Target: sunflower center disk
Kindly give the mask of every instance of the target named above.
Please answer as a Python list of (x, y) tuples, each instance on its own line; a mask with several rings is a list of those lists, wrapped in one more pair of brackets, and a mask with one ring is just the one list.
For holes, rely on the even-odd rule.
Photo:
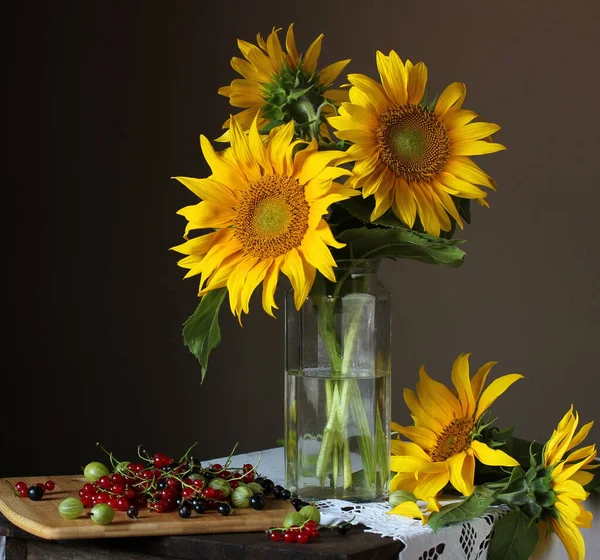
[(435, 446), (430, 453), (431, 459), (436, 462), (442, 462), (455, 455), (468, 449), (471, 442), (471, 433), (474, 425), (471, 419), (464, 418), (453, 420), (438, 437)]
[(433, 113), (418, 105), (408, 104), (391, 108), (380, 117), (380, 123), (375, 134), (380, 154), (384, 163), (398, 176), (402, 177), (408, 181), (416, 181), (423, 180), (440, 172), (449, 157), (449, 140), (444, 126)]
[(258, 258), (277, 257), (300, 245), (308, 227), (309, 204), (306, 200), (303, 187), (289, 177), (281, 175), (265, 176), (253, 183), (243, 192), (237, 208), (237, 215), (235, 221), (236, 235), (246, 253)]

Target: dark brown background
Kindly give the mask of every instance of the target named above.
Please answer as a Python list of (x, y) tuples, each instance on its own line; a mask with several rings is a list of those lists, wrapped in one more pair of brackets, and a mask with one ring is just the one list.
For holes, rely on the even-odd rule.
[[(133, 457), (137, 444), (176, 455), (197, 439), (201, 459), (225, 455), (238, 440), (240, 452), (272, 447), (282, 435), (283, 319), (270, 320), (256, 303), (242, 330), (227, 312), (222, 313), (223, 342), (213, 354), (207, 381), (200, 387), (200, 369), (181, 341), (181, 324), (196, 306), (197, 280), (185, 280), (170, 246), (180, 243), (185, 221), (174, 213), (195, 200), (171, 175), (206, 176), (197, 135), (216, 136), (230, 109), (215, 90), (235, 77), (228, 60), (237, 53), (235, 41), (295, 21), (299, 43), (304, 49), (319, 32), (325, 32), (323, 64), (352, 57), (351, 71), (375, 75), (375, 50), (396, 49), (402, 57), (427, 62), (433, 91), (457, 80), (468, 85), (467, 106), (504, 128), (496, 137), (509, 151), (477, 160), (498, 180), (499, 190), (489, 198), (492, 210), (476, 209), (472, 225), (464, 233), (468, 256), (462, 269), (451, 270), (409, 262), (384, 262), (381, 278), (394, 295), (393, 417), (402, 423), (409, 420), (400, 391), (415, 384), (418, 368), (424, 362), (432, 375), (447, 382), (452, 361), (459, 352), (471, 351), (473, 365), (497, 359), (496, 375), (520, 371), (527, 376), (493, 407), (502, 424), (514, 424), (523, 437), (545, 439), (572, 402), (586, 421), (597, 417), (599, 380), (598, 217), (600, 194), (598, 163), (598, 5), (596, 1), (547, 2), (274, 2), (218, 2), (210, 6), (198, 1), (19, 2), (17, 15), (4, 21), (11, 34), (6, 86), (9, 93), (4, 195), (6, 305), (1, 418), (0, 476), (72, 472), (101, 455), (93, 445), (100, 440), (121, 459)], [(599, 441), (600, 426), (594, 427), (590, 440)]]

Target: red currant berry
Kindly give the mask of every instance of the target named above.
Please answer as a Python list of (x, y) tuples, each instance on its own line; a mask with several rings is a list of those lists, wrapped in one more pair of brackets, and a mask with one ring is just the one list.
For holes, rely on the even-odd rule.
[(282, 532), (277, 530), (273, 531), (270, 531), (269, 534), (270, 541), (271, 540), (275, 542), (278, 542), (282, 540)]
[(163, 454), (159, 453), (155, 453), (153, 456), (153, 462), (156, 468), (162, 468), (167, 465), (166, 464), (165, 459)]
[(214, 500), (217, 501), (222, 501), (224, 500), (224, 496), (223, 491), (219, 490), (220, 489), (215, 489), (214, 492)]
[(98, 480), (99, 486), (104, 489), (109, 489), (112, 485), (112, 483), (109, 476), (108, 475), (104, 475)]
[(117, 499), (113, 497), (109, 497), (107, 504), (114, 510), (118, 510), (118, 501)]
[(207, 487), (202, 490), (202, 495), (207, 499), (213, 499), (215, 496), (215, 491), (214, 489), (210, 487)]
[(229, 481), (230, 486), (232, 490), (234, 490), (239, 487), (239, 481), (235, 480), (230, 480), (232, 481)]
[(187, 487), (182, 490), (182, 494), (183, 498), (188, 498), (192, 496), (195, 492), (196, 491), (192, 488)]
[(96, 499), (96, 503), (108, 503), (109, 499), (109, 495), (106, 493), (102, 492), (97, 494), (93, 497)]
[(255, 476), (254, 472), (248, 472), (247, 474), (242, 477), (243, 482), (248, 483), (253, 482), (255, 478)]
[(89, 494), (93, 494), (96, 492), (96, 488), (93, 484), (89, 483), (86, 483), (82, 488), (83, 491)]
[(308, 533), (302, 532), (300, 532), (296, 537), (296, 542), (300, 544), (306, 544), (308, 543), (310, 538)]
[(128, 499), (123, 497), (119, 497), (117, 501), (117, 509), (120, 511), (126, 511), (130, 508), (130, 503)]
[(181, 483), (175, 478), (169, 478), (166, 482), (167, 487), (171, 488), (178, 489), (181, 487)]
[(288, 530), (283, 533), (283, 538), (284, 542), (291, 543), (297, 542), (296, 541), (297, 537), (297, 533)]
[(318, 529), (315, 529), (311, 530), (311, 538), (313, 538), (314, 539), (319, 537), (320, 533)]
[(157, 513), (166, 513), (168, 510), (168, 505), (166, 501), (159, 501), (154, 504), (154, 508)]
[(20, 492), (21, 489), (28, 489), (28, 487), (26, 483), (22, 481), (20, 481), (16, 483), (15, 487), (18, 492)]
[(110, 489), (111, 492), (118, 495), (122, 495), (124, 493), (125, 489), (123, 485), (121, 484), (115, 483), (117, 484), (113, 484)]
[(25, 488), (21, 488), (18, 492), (19, 493), (21, 497), (28, 497), (28, 490), (29, 490), (26, 486)]
[(55, 485), (54, 481), (50, 480), (49, 480), (45, 482), (45, 487), (47, 491), (52, 491), (55, 489)]
[(223, 466), (221, 464), (215, 463), (210, 466), (210, 469), (214, 471), (219, 471), (223, 470)]
[(93, 500), (91, 496), (89, 495), (84, 496), (86, 497), (80, 497), (80, 499), (84, 507), (84, 508), (88, 508), (92, 507), (93, 503)]
[(114, 473), (111, 477), (111, 481), (114, 485), (115, 484), (125, 485), (125, 478), (119, 473)]
[(306, 531), (311, 531), (317, 528), (317, 523), (313, 520), (308, 520), (304, 525), (304, 529), (308, 530)]
[[(173, 488), (164, 488), (161, 492), (160, 494), (161, 498), (166, 500), (167, 499), (171, 498), (176, 497), (177, 493)], [(188, 489), (186, 490), (190, 490), (192, 489)]]

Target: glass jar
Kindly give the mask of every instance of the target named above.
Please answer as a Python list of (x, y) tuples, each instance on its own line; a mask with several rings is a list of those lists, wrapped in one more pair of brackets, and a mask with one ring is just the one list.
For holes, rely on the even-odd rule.
[(352, 501), (373, 501), (385, 499), (388, 495), (390, 444), (390, 398), (391, 296), (378, 279), (379, 260), (359, 260), (337, 261), (336, 282), (330, 282), (318, 274), (310, 294), (300, 310), (295, 309), (292, 290), (286, 295), (285, 306), (286, 329), (285, 444), (286, 487), (304, 500), (336, 498)]

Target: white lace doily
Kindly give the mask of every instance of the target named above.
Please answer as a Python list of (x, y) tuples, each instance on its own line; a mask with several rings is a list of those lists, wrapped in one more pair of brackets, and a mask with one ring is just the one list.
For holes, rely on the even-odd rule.
[[(483, 560), (487, 558), (487, 550), (494, 524), (505, 512), (500, 508), (490, 508), (483, 516), (466, 522), (443, 528), (436, 533), (419, 521), (400, 516), (387, 514), (390, 508), (387, 503), (371, 503), (357, 504), (340, 500), (324, 500), (316, 503), (321, 513), (321, 524), (335, 524), (345, 521), (366, 526), (365, 532), (379, 534), (384, 537), (390, 537), (403, 543), (405, 547), (399, 554), (398, 560)], [(247, 463), (256, 464), (260, 455), (260, 462), (257, 469), (260, 474), (271, 479), (277, 484), (284, 485), (284, 469), (283, 448), (276, 448), (259, 452), (233, 456), (231, 466), (235, 467)], [(207, 462), (217, 462), (222, 464), (227, 458), (219, 458)]]

